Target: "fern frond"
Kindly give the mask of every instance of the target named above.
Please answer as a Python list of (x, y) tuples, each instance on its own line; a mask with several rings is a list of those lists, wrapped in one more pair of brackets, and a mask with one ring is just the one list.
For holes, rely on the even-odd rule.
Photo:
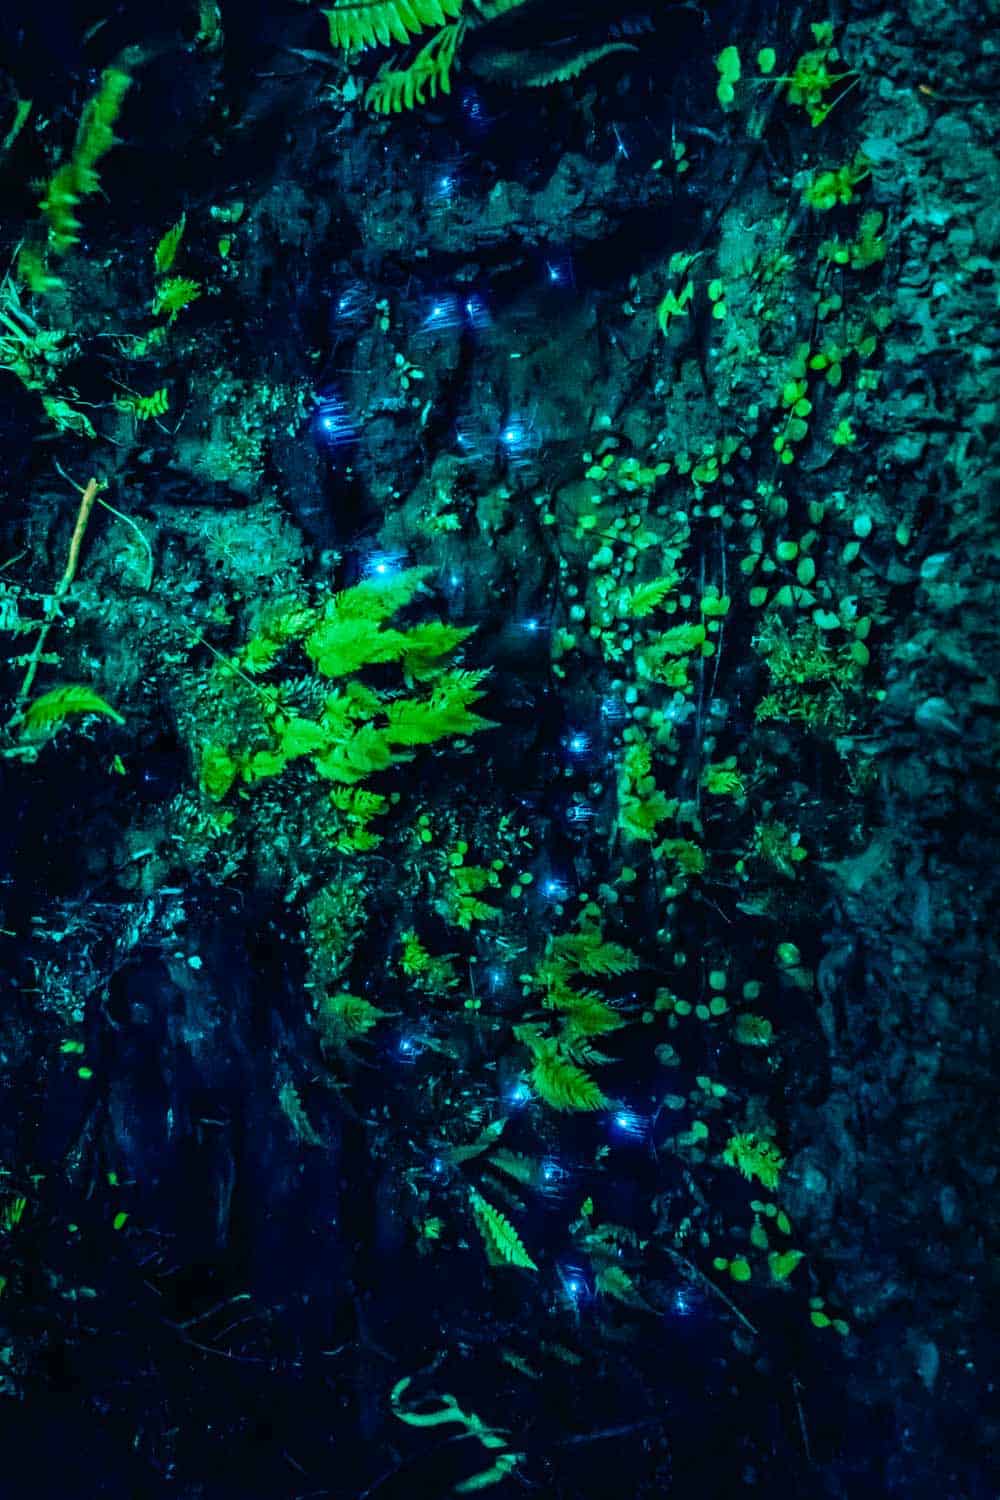
[(529, 1156), (523, 1153), (500, 1149), (493, 1153), (489, 1160), (491, 1165), (499, 1169), (516, 1180), (528, 1186), (537, 1187), (543, 1182), (544, 1163), (540, 1159)]
[(427, 26), (443, 26), (448, 19), (455, 20), (461, 15), (464, 0), (335, 0), (334, 8), (322, 11), (328, 21), (330, 45), (345, 50), (362, 49), (377, 45), (387, 46), (394, 42), (405, 44)]
[(323, 675), (334, 677), (349, 675), (367, 665), (399, 660), (406, 650), (407, 633), (381, 628), (383, 623), (412, 600), (422, 585), (428, 570), (416, 567), (388, 580), (368, 580), (332, 596), (325, 605), (320, 619), (305, 639), (305, 649)]
[(392, 744), (410, 746), (430, 744), (444, 737), (468, 734), (496, 726), (493, 722), (469, 711), (469, 705), (485, 695), (479, 684), (488, 673), (481, 671), (454, 670), (438, 679), (429, 699), (401, 699), (389, 704), (386, 710), (389, 722), (385, 732), (387, 740)]
[(629, 592), (627, 603), (627, 612), (630, 617), (641, 618), (653, 612), (676, 588), (679, 580), (676, 575), (654, 579), (638, 585)]
[(766, 1188), (772, 1190), (777, 1187), (784, 1159), (777, 1147), (772, 1143), (751, 1133), (740, 1133), (730, 1138), (723, 1153), (723, 1161), (739, 1170), (743, 1176), (749, 1180), (756, 1178)]
[(595, 926), (585, 926), (579, 932), (562, 934), (552, 942), (552, 955), (558, 959), (567, 959), (581, 973), (589, 977), (600, 976), (617, 976), (639, 968), (639, 959), (632, 951), (619, 944), (603, 941), (601, 929)]
[(564, 1035), (570, 1040), (605, 1035), (621, 1028), (627, 1023), (613, 1008), (601, 999), (581, 997), (579, 1003), (558, 1006), (565, 1013)]
[(353, 1037), (364, 1036), (388, 1013), (364, 998), (347, 993), (340, 994), (324, 997), (319, 1008), (319, 1020), (327, 1041), (341, 1042)]
[(331, 794), (331, 802), (341, 811), (352, 819), (365, 823), (385, 812), (389, 804), (387, 796), (357, 787), (335, 789)]
[(608, 1106), (608, 1101), (596, 1081), (583, 1070), (553, 1050), (538, 1054), (531, 1072), (532, 1085), (541, 1099), (556, 1110), (592, 1110)]
[(410, 603), (421, 589), (431, 570), (422, 566), (401, 571), (398, 575), (367, 579), (332, 596), (325, 606), (323, 619), (364, 619), (376, 622), (383, 621)]
[(117, 397), (115, 403), (119, 409), (129, 413), (138, 421), (145, 421), (164, 414), (169, 408), (169, 395), (166, 387), (162, 387), (148, 395), (131, 395), (124, 397)]
[(565, 62), (553, 67), (542, 65), (533, 68), (524, 66), (520, 76), (516, 81), (527, 87), (547, 87), (558, 83), (571, 81), (592, 66), (612, 54), (626, 51), (635, 52), (639, 50), (635, 45), (623, 42), (613, 42), (577, 54)]
[(186, 223), (186, 214), (182, 213), (181, 218), (169, 229), (165, 232), (155, 247), (154, 256), (154, 268), (157, 275), (164, 275), (172, 266), (185, 231)]
[(501, 1134), (507, 1123), (505, 1117), (501, 1117), (483, 1128), (474, 1142), (468, 1145), (452, 1147), (449, 1152), (449, 1158), (453, 1163), (458, 1164), (480, 1155), (491, 1147)]
[(469, 1195), (478, 1228), (482, 1236), (490, 1263), (496, 1265), (509, 1265), (534, 1270), (538, 1269), (525, 1248), (515, 1228), (503, 1214), (473, 1189)]
[(473, 0), (475, 11), (480, 18), (485, 21), (493, 20), (521, 6), (527, 0)]
[(201, 284), (196, 280), (180, 277), (169, 277), (158, 286), (151, 309), (154, 316), (169, 313), (169, 322), (173, 323), (181, 309), (202, 296)]
[(125, 724), (125, 719), (93, 689), (84, 684), (71, 684), (52, 689), (34, 700), (25, 711), (22, 723), (22, 734), (38, 734), (58, 726), (70, 715), (91, 713), (109, 716), (118, 724)]
[(361, 726), (357, 731), (334, 746), (327, 753), (315, 757), (313, 763), (318, 773), (328, 779), (349, 784), (355, 783), (378, 771), (388, 768), (394, 758), (384, 731), (367, 724)]
[(399, 113), (404, 109), (411, 109), (426, 102), (426, 92), (432, 100), (440, 93), (448, 96), (451, 91), (451, 68), (454, 63), (458, 44), (464, 29), (464, 22), (458, 22), (445, 27), (420, 50), (410, 64), (404, 69), (391, 69), (385, 64), (365, 94), (365, 105), (379, 114)]
[(426, 680), (438, 672), (438, 659), (454, 650), (475, 631), (475, 626), (461, 627), (434, 620), (416, 626), (402, 633), (400, 658), (405, 675), (418, 681)]

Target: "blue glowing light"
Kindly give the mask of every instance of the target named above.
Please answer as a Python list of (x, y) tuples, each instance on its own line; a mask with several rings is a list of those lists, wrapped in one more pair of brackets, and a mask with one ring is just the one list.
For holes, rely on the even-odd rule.
[(642, 1116), (635, 1111), (626, 1107), (618, 1109), (612, 1118), (612, 1124), (617, 1133), (634, 1138), (641, 1138), (645, 1131), (645, 1122)]
[(460, 100), (460, 108), (467, 123), (477, 134), (488, 129), (491, 122), (480, 96), (473, 88), (465, 88), (462, 92)]
[(546, 897), (554, 901), (562, 901), (568, 894), (568, 886), (558, 878), (551, 877), (543, 883), (542, 890)]
[(439, 332), (460, 326), (464, 318), (464, 308), (458, 297), (454, 293), (445, 292), (439, 294), (432, 299), (425, 309), (422, 326), (424, 332)]
[(530, 1097), (530, 1090), (524, 1081), (512, 1085), (508, 1092), (508, 1102), (515, 1105), (526, 1103)]
[(575, 755), (582, 755), (586, 753), (590, 747), (590, 736), (581, 731), (577, 731), (570, 736), (567, 742), (567, 747), (570, 752)]
[(514, 465), (523, 464), (538, 447), (537, 434), (530, 420), (513, 415), (498, 433), (498, 439), (508, 461)]
[(401, 553), (383, 552), (379, 551), (372, 554), (364, 561), (362, 571), (365, 578), (387, 579), (398, 575), (405, 564), (405, 555)]
[(314, 418), (314, 430), (325, 446), (335, 449), (353, 443), (357, 437), (357, 433), (347, 408), (338, 395), (330, 394), (319, 398)]
[(469, 326), (475, 329), (481, 329), (489, 326), (490, 320), (489, 310), (483, 298), (477, 294), (471, 294), (465, 299), (464, 308), (465, 315)]
[(690, 1315), (694, 1309), (694, 1304), (687, 1288), (679, 1288), (672, 1294), (671, 1303), (673, 1312), (680, 1317), (685, 1317)]
[(561, 1267), (559, 1272), (564, 1292), (571, 1302), (576, 1302), (589, 1296), (589, 1289), (585, 1274), (582, 1269), (576, 1266)]

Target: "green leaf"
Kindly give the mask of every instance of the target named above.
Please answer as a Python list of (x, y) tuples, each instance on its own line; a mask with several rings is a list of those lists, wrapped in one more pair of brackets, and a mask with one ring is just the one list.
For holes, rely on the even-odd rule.
[(331, 996), (325, 996), (321, 1002), (318, 1014), (320, 1024), (328, 1041), (342, 1042), (352, 1037), (364, 1036), (388, 1013), (364, 998), (345, 992)]
[(804, 1256), (804, 1252), (793, 1250), (782, 1252), (771, 1252), (768, 1257), (768, 1263), (773, 1279), (777, 1281), (784, 1281), (790, 1276)]
[(160, 275), (165, 274), (172, 266), (186, 227), (186, 214), (182, 214), (180, 219), (162, 236), (155, 249), (154, 256), (154, 264), (155, 272)]
[(653, 612), (677, 587), (678, 578), (674, 575), (669, 577), (660, 577), (639, 585), (630, 592), (627, 602), (627, 613), (630, 617), (641, 618)]
[(208, 743), (203, 749), (201, 758), (200, 775), (201, 784), (207, 795), (215, 801), (221, 801), (226, 797), (234, 782), (238, 773), (238, 765), (224, 748)]
[(90, 687), (80, 684), (71, 684), (52, 689), (33, 701), (25, 711), (22, 723), (22, 734), (37, 735), (59, 725), (70, 715), (92, 713), (106, 715), (119, 724), (124, 724), (124, 718)]
[(516, 1230), (505, 1216), (473, 1189), (469, 1195), (478, 1228), (483, 1238), (489, 1261), (495, 1265), (507, 1265), (534, 1270), (538, 1269), (525, 1248)]
[(574, 1110), (587, 1111), (606, 1107), (608, 1102), (597, 1082), (581, 1068), (553, 1050), (537, 1056), (531, 1074), (532, 1086), (540, 1098), (552, 1108), (563, 1111)]

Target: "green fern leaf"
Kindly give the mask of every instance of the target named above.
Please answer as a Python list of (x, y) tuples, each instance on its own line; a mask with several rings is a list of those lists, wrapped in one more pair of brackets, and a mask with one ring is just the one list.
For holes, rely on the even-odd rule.
[(319, 1008), (319, 1022), (327, 1040), (340, 1043), (352, 1037), (364, 1036), (388, 1013), (365, 999), (348, 993), (342, 993), (324, 997)]
[(443, 25), (448, 19), (455, 20), (461, 15), (463, 0), (335, 0), (334, 8), (322, 11), (328, 22), (331, 45), (344, 50), (361, 49), (377, 45), (387, 46), (394, 42), (405, 44), (427, 26)]
[(509, 1265), (532, 1270), (538, 1269), (525, 1248), (516, 1230), (507, 1218), (476, 1191), (471, 1190), (470, 1201), (491, 1265)]
[(409, 677), (419, 681), (427, 680), (439, 671), (438, 659), (454, 650), (474, 632), (475, 627), (462, 627), (435, 620), (414, 627), (403, 633), (401, 657), (404, 673)]
[(313, 763), (319, 774), (331, 780), (353, 784), (376, 772), (388, 768), (394, 758), (384, 732), (372, 725), (362, 725), (356, 732), (337, 744), (324, 755), (315, 757)]
[(595, 1279), (595, 1288), (599, 1295), (609, 1296), (628, 1304), (634, 1304), (640, 1300), (632, 1279), (621, 1267), (610, 1265), (599, 1271)]
[(522, 59), (520, 67), (513, 80), (522, 86), (533, 87), (547, 87), (558, 83), (571, 81), (585, 71), (611, 54), (622, 52), (639, 52), (638, 46), (623, 42), (611, 42), (579, 53), (556, 65), (552, 65), (541, 59)]
[(169, 313), (169, 322), (174, 322), (181, 309), (202, 296), (201, 285), (197, 280), (180, 277), (169, 277), (158, 286), (152, 305), (153, 316)]
[(200, 781), (205, 793), (214, 801), (222, 801), (228, 794), (239, 772), (239, 767), (224, 747), (209, 743), (203, 747), (200, 766)]
[(178, 222), (165, 232), (159, 241), (154, 252), (154, 271), (159, 275), (165, 274), (172, 266), (185, 231), (186, 223), (186, 214), (182, 214)]
[(280, 752), (287, 760), (325, 750), (329, 744), (329, 733), (323, 725), (301, 718), (293, 718), (284, 723), (280, 730)]
[(22, 723), (22, 733), (29, 735), (43, 733), (59, 725), (70, 715), (91, 713), (109, 716), (118, 724), (124, 724), (125, 719), (93, 689), (83, 684), (71, 684), (52, 689), (34, 700), (25, 711)]
[(606, 1107), (608, 1102), (596, 1081), (583, 1070), (554, 1050), (540, 1053), (536, 1058), (531, 1074), (532, 1085), (541, 1099), (556, 1110), (592, 1110)]
[(388, 726), (385, 732), (387, 740), (393, 744), (411, 746), (430, 744), (444, 737), (469, 734), (488, 728), (496, 727), (494, 723), (468, 711), (469, 705), (485, 695), (478, 685), (488, 673), (456, 670), (437, 679), (429, 699), (401, 699), (387, 706)]
[(406, 69), (394, 69), (384, 66), (365, 95), (365, 106), (380, 114), (397, 113), (425, 103), (427, 92), (432, 100), (440, 93), (447, 96), (451, 90), (451, 69), (455, 61), (456, 49), (464, 28), (462, 22), (445, 27), (423, 47)]
[(676, 589), (678, 581), (677, 576), (661, 577), (639, 585), (628, 595), (627, 610), (629, 616), (640, 618), (652, 613)]
[(528, 1186), (537, 1187), (543, 1182), (544, 1164), (541, 1160), (528, 1156), (523, 1153), (500, 1149), (493, 1153), (489, 1160), (491, 1165), (499, 1169), (516, 1180)]
[(565, 1012), (564, 1035), (569, 1040), (573, 1040), (604, 1035), (619, 1029), (626, 1024), (624, 1018), (605, 1002), (598, 998), (580, 997), (579, 1003), (571, 1004), (561, 1003), (556, 1007), (549, 998), (544, 1002), (548, 1008), (558, 1008)]
[(774, 1190), (778, 1185), (781, 1170), (784, 1164), (784, 1159), (775, 1144), (750, 1133), (741, 1133), (730, 1138), (723, 1153), (723, 1159), (725, 1163), (738, 1169), (744, 1177), (750, 1180), (755, 1178), (767, 1189)]
[(169, 409), (169, 395), (166, 387), (162, 387), (148, 395), (131, 395), (124, 397), (116, 397), (115, 403), (118, 409), (132, 414), (137, 421), (145, 421), (164, 414)]

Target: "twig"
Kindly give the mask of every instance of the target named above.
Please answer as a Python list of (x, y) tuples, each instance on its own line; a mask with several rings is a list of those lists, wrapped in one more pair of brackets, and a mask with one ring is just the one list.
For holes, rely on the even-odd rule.
[(686, 1257), (674, 1250), (668, 1248), (666, 1252), (670, 1257), (681, 1264), (697, 1279), (724, 1302), (750, 1332), (758, 1337), (759, 1331), (750, 1321), (731, 1298), (713, 1281)]
[(82, 491), (82, 496), (70, 544), (67, 562), (62, 576), (49, 602), (49, 618), (43, 623), (38, 638), (29, 658), (26, 674), (16, 700), (15, 712), (7, 727), (13, 725), (20, 717), (20, 708), (31, 691), (43, 653), (48, 634), (57, 617), (59, 605), (69, 590), (76, 575), (82, 543), (92, 509), (99, 493), (105, 484), (92, 477)]

